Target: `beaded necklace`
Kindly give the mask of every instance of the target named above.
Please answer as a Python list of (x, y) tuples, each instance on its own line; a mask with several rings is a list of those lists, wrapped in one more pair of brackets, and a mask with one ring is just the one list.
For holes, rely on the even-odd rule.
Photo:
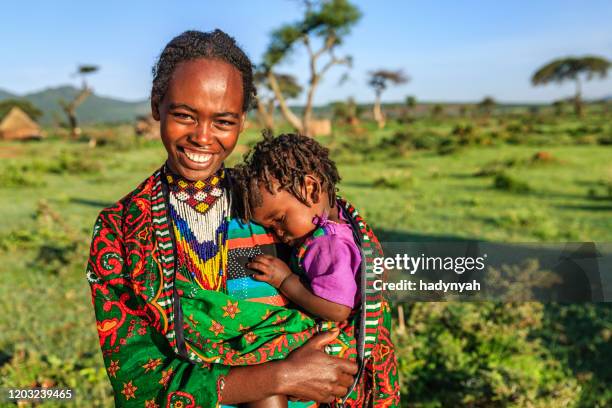
[(225, 177), (225, 172), (223, 168), (204, 180), (190, 181), (170, 172), (166, 165), (164, 171), (164, 179), (168, 184), (169, 211), (176, 243), (179, 273), (196, 283), (205, 290), (213, 290), (217, 291), (225, 288), (225, 271), (227, 264), (227, 243), (228, 219), (230, 211), (230, 200), (224, 185)]

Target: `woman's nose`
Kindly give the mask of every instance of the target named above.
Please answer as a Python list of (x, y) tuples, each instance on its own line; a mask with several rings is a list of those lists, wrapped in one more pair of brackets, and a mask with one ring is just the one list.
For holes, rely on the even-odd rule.
[(211, 133), (211, 129), (209, 125), (205, 122), (201, 122), (195, 127), (192, 138), (191, 138), (193, 142), (202, 145), (210, 145), (213, 141), (213, 137)]

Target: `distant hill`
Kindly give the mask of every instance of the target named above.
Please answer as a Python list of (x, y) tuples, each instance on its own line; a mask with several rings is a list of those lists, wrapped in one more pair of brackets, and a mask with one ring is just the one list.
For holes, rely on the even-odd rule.
[(7, 99), (17, 98), (15, 97), (17, 96), (9, 92), (5, 91), (1, 89), (0, 90), (0, 100)]
[[(77, 115), (83, 125), (84, 124), (127, 122), (133, 121), (136, 116), (148, 113), (151, 109), (148, 100), (133, 102), (129, 102), (107, 97), (100, 96), (93, 94), (81, 105), (77, 109)], [(49, 125), (66, 120), (58, 101), (62, 99), (67, 101), (72, 100), (79, 91), (75, 87), (69, 86), (59, 86), (61, 87), (49, 88), (41, 91), (19, 96), (0, 89), (0, 100), (7, 99), (16, 98), (28, 100), (43, 112), (43, 115), (39, 122), (44, 125)]]

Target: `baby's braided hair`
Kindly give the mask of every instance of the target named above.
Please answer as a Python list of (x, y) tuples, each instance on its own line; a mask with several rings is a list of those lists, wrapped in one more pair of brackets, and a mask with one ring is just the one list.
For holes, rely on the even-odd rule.
[[(262, 141), (258, 142), (251, 151), (245, 155), (243, 164), (237, 166), (235, 179), (239, 203), (239, 211), (242, 219), (247, 220), (252, 218), (253, 209), (261, 205), (262, 199), (259, 189), (263, 185), (270, 194), (276, 194), (275, 183), (281, 189), (290, 193), (305, 205), (309, 205), (308, 200), (304, 193), (305, 189), (305, 176), (310, 175), (316, 178), (320, 183), (322, 191), (327, 192), (330, 206), (335, 206), (336, 190), (336, 184), (341, 180), (335, 164), (329, 157), (329, 150), (310, 137), (296, 134), (284, 134), (274, 137), (268, 132), (264, 132)], [(319, 192), (315, 191), (313, 199), (317, 200)]]

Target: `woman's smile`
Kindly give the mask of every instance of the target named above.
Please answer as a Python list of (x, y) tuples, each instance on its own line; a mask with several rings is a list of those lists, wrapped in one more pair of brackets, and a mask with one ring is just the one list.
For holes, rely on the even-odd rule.
[(209, 165), (212, 160), (219, 153), (208, 150), (202, 151), (204, 150), (195, 149), (187, 147), (177, 146), (177, 151), (182, 158), (191, 163), (185, 163), (200, 168), (205, 165)]

